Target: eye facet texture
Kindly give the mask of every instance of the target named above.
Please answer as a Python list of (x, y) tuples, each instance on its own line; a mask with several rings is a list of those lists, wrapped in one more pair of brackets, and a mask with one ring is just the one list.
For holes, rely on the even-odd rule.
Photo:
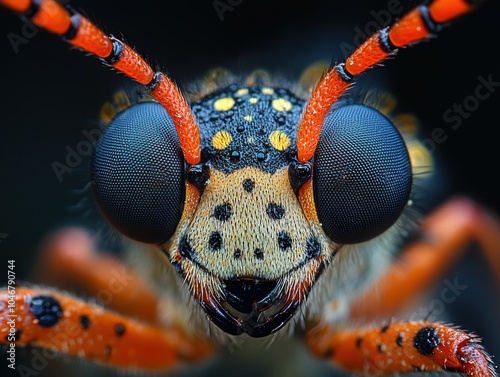
[(110, 223), (123, 234), (137, 241), (157, 244), (168, 240), (176, 229), (183, 209), (185, 192), (184, 183), (184, 161), (178, 138), (171, 118), (160, 104), (153, 102), (144, 102), (135, 105), (118, 114), (107, 127), (96, 149), (92, 163), (92, 187), (99, 208)]
[(412, 185), (412, 172), (407, 148), (397, 129), (384, 115), (372, 108), (362, 105), (346, 105), (330, 112), (325, 121), (314, 158), (313, 188), (318, 218), (327, 236), (337, 243), (350, 244), (362, 242), (372, 239), (385, 231), (397, 220), (408, 201)]

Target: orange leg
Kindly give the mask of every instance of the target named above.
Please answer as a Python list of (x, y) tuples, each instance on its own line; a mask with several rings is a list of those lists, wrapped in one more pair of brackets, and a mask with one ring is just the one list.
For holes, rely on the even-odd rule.
[(159, 299), (150, 287), (137, 272), (125, 265), (109, 253), (97, 252), (95, 248), (95, 242), (91, 235), (79, 228), (70, 228), (61, 230), (52, 235), (44, 242), (39, 260), (35, 265), (35, 280), (48, 285), (70, 290), (94, 299), (99, 303), (113, 310), (128, 316), (153, 323), (157, 322), (159, 307)]
[[(332, 325), (322, 325), (309, 331), (307, 335), (308, 345), (316, 356), (326, 358), (350, 371), (375, 375), (399, 373), (420, 370), (437, 371), (444, 370), (460, 372), (470, 376), (496, 376), (491, 359), (479, 344), (479, 339), (472, 335), (456, 328), (433, 322), (400, 322), (387, 325), (360, 329), (337, 329)], [(431, 286), (458, 257), (465, 246), (473, 240), (478, 241), (498, 281), (500, 277), (500, 223), (478, 205), (466, 199), (458, 198), (445, 204), (427, 218), (422, 225), (422, 239), (406, 247), (401, 256), (373, 286), (352, 304), (349, 319), (365, 322), (380, 319), (387, 319), (409, 304), (410, 300)]]
[(480, 345), (477, 338), (457, 329), (437, 323), (429, 322), (404, 322), (402, 323), (393, 323), (388, 326), (353, 330), (345, 330), (335, 331), (332, 327), (326, 326), (309, 331), (307, 335), (307, 343), (315, 355), (329, 360), (352, 372), (374, 375), (382, 375), (418, 371), (450, 371), (463, 373), (469, 376), (496, 377), (492, 361)]
[(43, 348), (45, 352), (60, 352), (118, 368), (155, 372), (169, 369), (184, 361), (197, 361), (210, 355), (211, 347), (209, 343), (186, 333), (174, 325), (167, 327), (143, 323), (115, 313), (77, 299), (69, 295), (46, 289), (17, 288), (15, 292), (6, 290), (0, 291), (0, 334), (0, 343), (6, 343), (12, 348), (21, 345), (30, 345)]
[(478, 241), (500, 288), (500, 222), (478, 205), (465, 198), (457, 198), (445, 204), (427, 218), (423, 223), (421, 229), (421, 240), (407, 246), (400, 257), (378, 281), (367, 292), (354, 302), (351, 309), (350, 318), (370, 320), (390, 317), (409, 304), (411, 299), (418, 296), (433, 285), (452, 263), (458, 259), (465, 247), (473, 241)]

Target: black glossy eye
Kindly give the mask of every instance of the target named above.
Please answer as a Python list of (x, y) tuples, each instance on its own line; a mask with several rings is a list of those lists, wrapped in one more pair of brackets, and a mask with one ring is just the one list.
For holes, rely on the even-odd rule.
[(363, 105), (347, 105), (331, 111), (326, 118), (314, 158), (314, 170), (313, 181), (315, 202), (319, 220), (328, 237), (338, 243), (349, 244), (363, 242), (373, 238), (385, 231), (397, 220), (409, 199), (412, 183), (412, 172), (407, 148), (398, 131), (388, 119), (378, 111)]
[(178, 138), (171, 118), (160, 104), (152, 102), (143, 102), (135, 105), (118, 114), (107, 127), (95, 151), (91, 173), (93, 190), (99, 208), (110, 223), (123, 234), (137, 241), (149, 243), (160, 243), (169, 239), (176, 229), (183, 209), (185, 192), (184, 185), (184, 162)]

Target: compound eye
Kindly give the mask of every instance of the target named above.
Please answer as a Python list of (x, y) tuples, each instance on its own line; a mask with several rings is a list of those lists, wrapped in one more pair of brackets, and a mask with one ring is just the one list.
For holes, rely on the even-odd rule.
[(408, 201), (412, 185), (412, 172), (407, 148), (398, 131), (386, 117), (374, 109), (363, 105), (347, 105), (331, 111), (326, 118), (315, 154), (313, 182), (315, 203), (319, 220), (327, 236), (336, 243), (349, 244), (362, 242), (372, 239), (387, 230), (397, 220)]
[(144, 102), (135, 105), (118, 114), (107, 127), (95, 151), (92, 163), (92, 187), (99, 208), (111, 225), (128, 237), (141, 242), (158, 244), (168, 240), (173, 234), (178, 224), (183, 210), (185, 190), (184, 173), (184, 161), (179, 142), (172, 119), (160, 104), (152, 102)]

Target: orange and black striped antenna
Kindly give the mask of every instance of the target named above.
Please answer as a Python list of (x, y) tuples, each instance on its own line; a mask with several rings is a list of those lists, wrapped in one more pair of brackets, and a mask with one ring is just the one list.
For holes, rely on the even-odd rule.
[(155, 72), (147, 62), (135, 51), (129, 46), (120, 40), (105, 33), (89, 20), (80, 14), (67, 9), (53, 0), (0, 0), (0, 4), (28, 18), (36, 25), (60, 36), (72, 45), (99, 57), (103, 62), (143, 85), (151, 94), (167, 111), (174, 123), (178, 135), (185, 160), (190, 164), (199, 163), (201, 158), (201, 148), (199, 128), (189, 106), (175, 83), (168, 77), (160, 72)]
[(477, 1), (469, 0), (434, 0), (430, 4), (417, 7), (404, 16), (396, 23), (379, 31), (364, 42), (348, 57), (346, 61), (331, 68), (321, 79), (313, 91), (299, 124), (297, 139), (298, 160), (302, 162), (309, 161), (314, 155), (320, 136), (322, 126), (325, 118), (331, 107), (349, 88), (353, 83), (353, 79), (368, 69), (380, 63), (388, 57), (396, 54), (398, 49), (423, 40), (440, 30), (443, 24), (470, 11)]

